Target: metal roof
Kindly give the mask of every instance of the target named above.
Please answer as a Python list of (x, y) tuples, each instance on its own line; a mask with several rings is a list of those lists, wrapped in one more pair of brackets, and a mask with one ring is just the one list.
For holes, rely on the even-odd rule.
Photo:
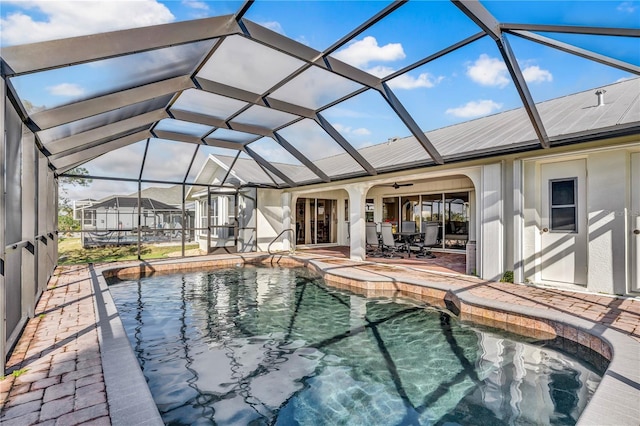
[[(509, 41), (516, 39), (542, 45), (640, 76), (640, 66), (552, 39), (546, 34), (584, 34), (608, 37), (640, 37), (640, 30), (633, 28), (603, 28), (499, 22), (480, 1), (452, 1), (453, 6), (475, 25), (478, 31), (381, 78), (338, 59), (336, 52), (373, 26), (394, 14), (408, 2), (395, 0), (321, 52), (244, 18), (254, 3), (247, 0), (236, 14), (2, 48), (1, 69), (10, 99), (26, 125), (35, 133), (39, 149), (46, 155), (52, 167), (59, 175), (114, 153), (125, 162), (136, 149), (142, 158), (140, 167), (121, 179), (154, 183), (193, 183), (208, 158), (215, 156), (230, 171), (219, 186), (260, 185), (288, 187), (382, 173), (518, 149), (535, 149), (577, 141), (576, 136), (588, 134), (590, 140), (640, 132), (639, 79), (607, 85), (605, 106), (596, 107), (593, 90), (536, 104)], [(481, 40), (489, 40), (504, 62), (522, 108), (424, 133), (393, 89), (393, 80)], [(368, 146), (355, 146), (342, 129), (330, 124), (325, 112), (364, 95), (385, 105), (406, 128), (409, 136), (377, 141)], [(95, 77), (90, 93), (80, 93), (67, 103), (36, 107), (26, 98), (24, 87), (34, 88), (62, 73), (72, 74), (93, 66)], [(153, 146), (189, 153), (190, 160), (178, 164), (177, 158), (155, 153)], [(152, 175), (144, 170), (145, 160), (167, 162), (164, 172)], [(108, 79), (96, 70), (109, 69)]]
[[(127, 197), (117, 196), (85, 208), (85, 210), (94, 210), (112, 208), (112, 209), (127, 208), (138, 208), (138, 197)], [(151, 198), (145, 197), (140, 199), (142, 208), (154, 211), (180, 211), (178, 208), (153, 199)]]
[[(543, 117), (548, 118), (553, 125), (549, 134), (551, 145), (564, 140), (563, 136), (581, 135), (593, 129), (606, 130), (616, 133), (623, 133), (625, 129), (629, 129), (628, 124), (636, 124), (640, 117), (640, 77), (601, 88), (606, 91), (605, 104), (598, 107), (594, 89), (549, 101), (538, 105)], [(532, 147), (539, 148), (535, 133), (526, 119), (526, 112), (522, 109), (517, 109), (425, 133), (446, 160), (455, 160), (459, 158), (471, 158), (489, 153), (496, 155)], [(378, 163), (382, 161), (391, 166), (403, 164), (405, 168), (422, 166), (434, 164), (429, 158), (420, 158), (421, 151), (415, 149), (415, 141), (411, 136), (364, 148), (362, 154)], [(317, 161), (319, 167), (332, 167), (337, 170), (351, 159), (347, 154), (342, 154)], [(251, 173), (244, 174), (251, 162), (239, 159), (235, 167), (241, 181), (252, 182)], [(300, 175), (295, 170), (295, 166), (282, 164), (277, 166), (284, 168), (293, 176)], [(227, 157), (220, 162), (229, 167), (233, 158)]]

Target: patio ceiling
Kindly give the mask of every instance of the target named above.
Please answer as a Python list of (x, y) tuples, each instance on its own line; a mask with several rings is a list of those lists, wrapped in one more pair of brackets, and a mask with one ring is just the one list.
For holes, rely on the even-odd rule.
[[(237, 185), (237, 176), (245, 186), (291, 187), (440, 164), (474, 156), (474, 147), (467, 136), (460, 135), (458, 149), (452, 152), (450, 142), (438, 139), (439, 132), (425, 132), (394, 90), (393, 81), (482, 40), (489, 41), (505, 65), (522, 108), (505, 113), (524, 128), (492, 146), (482, 146), (482, 155), (517, 149), (536, 149), (574, 141), (576, 132), (554, 130), (534, 99), (509, 40), (522, 39), (640, 76), (640, 66), (550, 38), (546, 34), (581, 34), (605, 37), (640, 37), (640, 29), (604, 28), (500, 22), (479, 1), (451, 1), (454, 10), (469, 21), (475, 30), (401, 69), (380, 76), (340, 60), (335, 53), (407, 5), (406, 1), (392, 2), (321, 52), (244, 18), (254, 3), (248, 0), (236, 14), (2, 48), (2, 69), (10, 100), (21, 115), (23, 122), (35, 133), (37, 144), (59, 176), (106, 155), (140, 155), (140, 167), (126, 176), (113, 174), (114, 178), (163, 183), (192, 183), (208, 156), (216, 156), (217, 163), (232, 171), (219, 186)], [(386, 109), (406, 134), (395, 139), (373, 134), (374, 144), (356, 145), (348, 133), (328, 119), (327, 112), (357, 100)], [(80, 93), (68, 102), (40, 107), (31, 94), (59, 81), (83, 78), (90, 74), (90, 91)], [(620, 127), (589, 128), (589, 140), (638, 131), (640, 116)], [(177, 172), (178, 178), (168, 178), (144, 170), (146, 162), (160, 162)], [(162, 156), (170, 152), (189, 153), (181, 159)]]

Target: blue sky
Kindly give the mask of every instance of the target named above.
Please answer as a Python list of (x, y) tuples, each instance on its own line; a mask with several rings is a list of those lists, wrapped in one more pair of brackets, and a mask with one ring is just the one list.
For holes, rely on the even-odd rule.
[[(520, 107), (521, 103), (495, 44), (486, 37), (454, 53), (425, 65), (389, 82), (394, 92), (424, 130), (430, 130)], [(235, 13), (243, 3), (238, 1), (160, 1), (152, 0), (95, 2), (81, 1), (3, 1), (0, 16), (2, 46)], [(448, 1), (411, 1), (334, 53), (335, 57), (378, 76), (387, 75), (479, 31), (478, 27)], [(384, 1), (256, 1), (244, 17), (318, 50), (324, 50), (351, 30), (386, 6)], [(629, 73), (592, 62), (509, 35), (510, 42), (536, 102), (594, 88), (632, 77)], [(484, 5), (500, 22), (640, 28), (640, 1), (484, 1)], [(112, 79), (113, 68), (131, 81), (137, 79), (143, 84), (146, 77), (139, 63), (124, 59), (51, 71), (43, 75), (31, 75), (12, 80), (20, 96), (40, 105), (51, 107), (77, 101), (105, 91), (116, 90), (124, 79)], [(387, 104), (376, 94), (366, 93), (325, 111), (325, 116), (356, 147), (383, 142), (392, 137), (409, 135), (409, 131), (391, 112)], [(574, 43), (583, 48), (640, 66), (640, 40), (615, 37), (544, 34), (560, 41)], [(335, 97), (348, 85), (336, 80), (306, 95), (309, 105)], [(140, 63), (152, 64), (158, 60), (152, 52), (140, 57)], [(285, 100), (297, 93), (293, 87), (278, 94)], [(285, 132), (293, 139), (305, 126)], [(307, 152), (312, 158), (319, 153)], [(190, 52), (174, 53), (189, 56)]]

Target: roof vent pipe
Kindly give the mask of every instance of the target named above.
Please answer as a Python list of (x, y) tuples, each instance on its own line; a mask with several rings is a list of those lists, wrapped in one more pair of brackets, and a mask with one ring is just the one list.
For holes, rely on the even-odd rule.
[(606, 93), (606, 90), (602, 89), (600, 89), (595, 92), (596, 96), (597, 94), (598, 101), (597, 106), (601, 106), (605, 105), (604, 98), (604, 93)]

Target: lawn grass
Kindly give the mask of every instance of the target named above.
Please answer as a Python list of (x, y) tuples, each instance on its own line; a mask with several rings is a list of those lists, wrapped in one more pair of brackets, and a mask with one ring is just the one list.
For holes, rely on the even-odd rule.
[[(63, 265), (106, 262), (132, 260), (137, 260), (137, 245), (97, 247), (91, 248), (82, 248), (80, 238), (69, 238), (61, 237), (58, 242), (59, 258), (58, 264)], [(141, 257), (145, 259), (153, 259), (170, 257), (169, 254), (181, 255), (181, 244), (168, 246), (164, 245), (141, 245)], [(199, 248), (197, 243), (185, 244), (185, 250), (191, 250)]]

